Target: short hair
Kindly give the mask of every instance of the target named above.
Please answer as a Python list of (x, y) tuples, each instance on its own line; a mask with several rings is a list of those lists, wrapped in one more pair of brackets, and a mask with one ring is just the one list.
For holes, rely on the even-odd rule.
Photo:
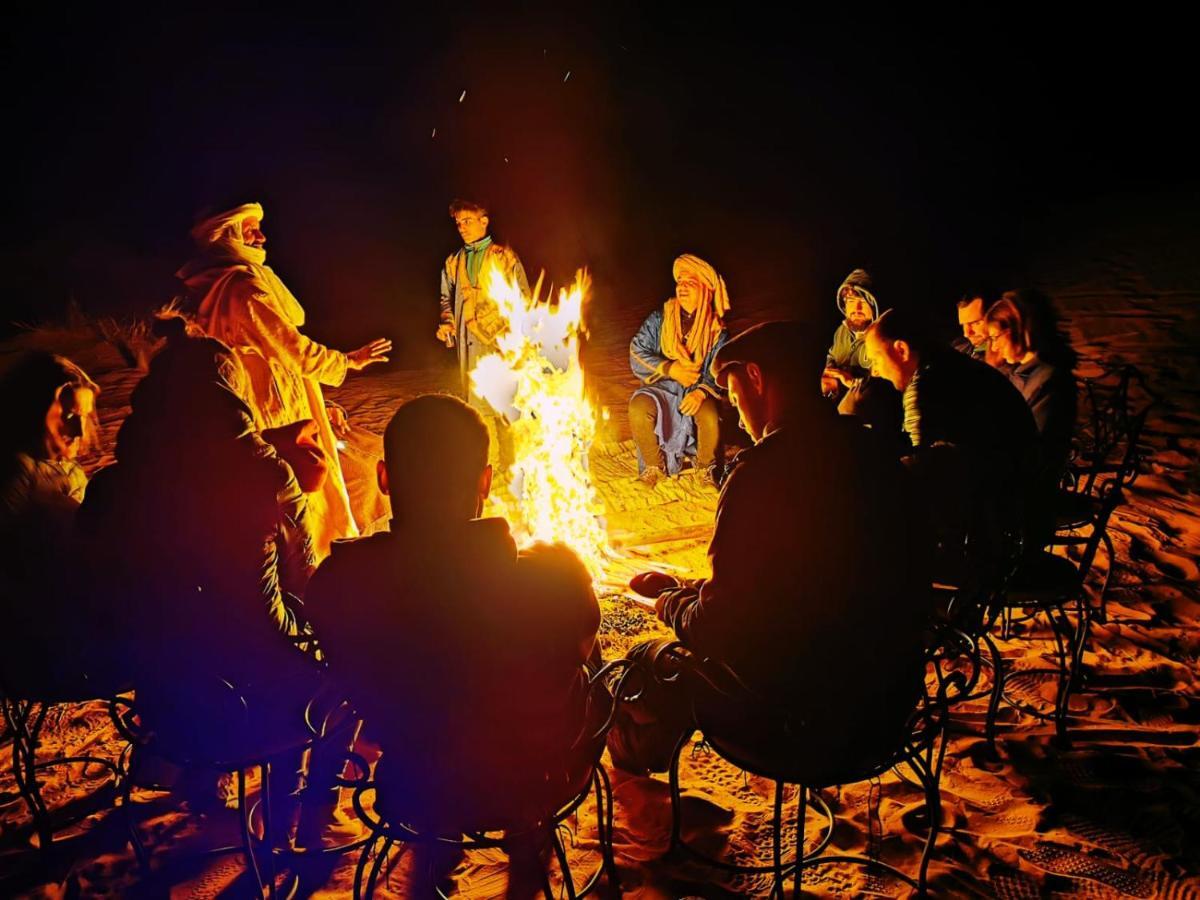
[(986, 301), (983, 292), (967, 292), (962, 294), (957, 303), (957, 308), (964, 308), (977, 301), (981, 302), (986, 309)]
[(451, 218), (456, 218), (460, 213), (467, 212), (472, 212), (481, 217), (485, 217), (489, 215), (488, 209), (486, 205), (480, 202), (461, 198), (456, 198), (449, 204), (449, 214)]
[(425, 394), (403, 403), (391, 418), (384, 433), (384, 459), (391, 493), (424, 509), (453, 508), (464, 498), (474, 495), (480, 475), (487, 465), (490, 440), (486, 425), (477, 411), (459, 398), (446, 394)]
[(996, 325), (999, 330), (1007, 332), (1017, 354), (1022, 356), (1034, 348), (1031, 332), (1030, 317), (1016, 292), (1007, 292), (988, 309), (985, 317), (988, 325)]
[(883, 312), (868, 330), (875, 333), (879, 338), (891, 342), (902, 340), (918, 354), (924, 354), (936, 345), (931, 328), (924, 318), (909, 311), (893, 308)]
[(825, 343), (812, 324), (796, 321), (769, 321), (749, 328), (724, 344), (715, 355), (711, 367), (713, 377), (722, 388), (726, 388), (730, 371), (738, 366), (754, 363), (763, 373), (765, 379), (778, 385), (791, 397), (796, 390), (811, 390), (811, 383), (817, 376), (824, 359)]

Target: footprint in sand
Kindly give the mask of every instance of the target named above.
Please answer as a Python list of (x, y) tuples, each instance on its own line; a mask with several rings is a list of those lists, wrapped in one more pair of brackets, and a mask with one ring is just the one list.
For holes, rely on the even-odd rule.
[(1070, 878), (1094, 881), (1134, 897), (1152, 897), (1156, 894), (1154, 884), (1137, 870), (1121, 868), (1095, 856), (1048, 842), (1040, 842), (1033, 848), (1018, 851), (1021, 859), (1049, 873)]
[(1162, 574), (1171, 579), (1186, 582), (1195, 582), (1200, 576), (1200, 567), (1194, 561), (1183, 556), (1163, 551), (1151, 551), (1151, 558), (1154, 565)]

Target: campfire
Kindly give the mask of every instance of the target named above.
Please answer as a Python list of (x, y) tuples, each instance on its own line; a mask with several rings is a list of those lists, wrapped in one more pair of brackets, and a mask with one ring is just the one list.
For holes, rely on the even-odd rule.
[(508, 510), (502, 500), (496, 500), (522, 543), (563, 542), (576, 552), (597, 580), (602, 574), (608, 546), (601, 502), (589, 474), (589, 452), (596, 434), (597, 413), (586, 395), (580, 355), (580, 336), (585, 332), (582, 309), (591, 283), (586, 270), (579, 270), (570, 289), (560, 289), (556, 302), (540, 300), (541, 278), (530, 295), (524, 295), (518, 285), (494, 268), (482, 278), (488, 301), (496, 306), (505, 325), (496, 340), (498, 351), (481, 359), (471, 373), (472, 389), (511, 424), (514, 461), (508, 474), (510, 490), (518, 508)]

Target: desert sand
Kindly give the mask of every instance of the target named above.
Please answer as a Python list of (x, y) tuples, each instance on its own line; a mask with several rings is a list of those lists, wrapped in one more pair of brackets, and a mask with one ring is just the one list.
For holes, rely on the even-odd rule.
[[(931, 869), (931, 889), (942, 896), (1200, 897), (1200, 704), (1197, 697), (1200, 645), (1200, 467), (1200, 293), (1194, 273), (1164, 244), (1140, 255), (1080, 253), (1074, 266), (1043, 266), (1037, 280), (1060, 303), (1087, 376), (1121, 363), (1136, 363), (1157, 400), (1142, 441), (1148, 450), (1142, 473), (1110, 525), (1117, 559), (1099, 558), (1095, 575), (1112, 564), (1108, 623), (1095, 625), (1086, 659), (1087, 685), (1072, 701), (1072, 749), (1053, 747), (1051, 725), (1001, 709), (1000, 760), (988, 759), (981, 737), (983, 704), (959, 708), (942, 780), (945, 825)], [(0, 896), (244, 896), (249, 887), (238, 854), (197, 861), (189, 851), (232, 841), (237, 832), (233, 812), (188, 813), (170, 793), (135, 792), (136, 813), (153, 856), (153, 874), (141, 875), (127, 846), (104, 777), (75, 767), (45, 771), (43, 792), (52, 807), (86, 811), (43, 856), (33, 847), (27, 814), (9, 772), (11, 744), (0, 744)], [(624, 345), (644, 311), (609, 317), (589, 348), (590, 378), (611, 414), (592, 466), (608, 512), (608, 529), (623, 555), (604, 579), (602, 639), (605, 658), (620, 657), (635, 641), (665, 632), (648, 611), (625, 595), (624, 582), (644, 564), (667, 564), (685, 575), (703, 576), (716, 496), (685, 477), (648, 489), (638, 483), (622, 409), (632, 383), (624, 358)], [(617, 860), (625, 894), (634, 898), (761, 896), (770, 883), (661, 858), (668, 841), (670, 814), (665, 778), (615, 779)], [(697, 746), (683, 757), (686, 837), (695, 844), (740, 858), (769, 859), (770, 787)], [(85, 327), (31, 330), (3, 348), (7, 352), (40, 346), (75, 358), (103, 386), (100, 413), (109, 449), (140, 373), (113, 346)], [(436, 372), (392, 371), (355, 377), (329, 397), (345, 406), (358, 433), (352, 449), (363, 473), (380, 448), (378, 435), (396, 404), (415, 393), (450, 387), (450, 365)], [(922, 843), (916, 816), (922, 795), (890, 773), (880, 783), (881, 858), (914, 872)], [(115, 755), (121, 748), (100, 702), (55, 711), (43, 734), (43, 757), (80, 752)], [(824, 792), (840, 819), (833, 846), (854, 853), (868, 849), (868, 783)], [(819, 895), (908, 894), (898, 882), (839, 865), (806, 873), (807, 890)], [(469, 854), (453, 876), (461, 897), (493, 897), (503, 893), (504, 859), (495, 853)], [(349, 896), (355, 859), (349, 856), (303, 876), (302, 897)], [(569, 854), (578, 875), (598, 865), (593, 806), (586, 803), (572, 829)], [(1035, 635), (1001, 643), (1004, 654), (1017, 670), (1038, 666), (1050, 643)], [(403, 861), (380, 886), (379, 896), (406, 896), (407, 874)], [(1018, 692), (1035, 700), (1044, 686), (1034, 677), (1015, 679)], [(373, 756), (368, 722), (362, 750)], [(810, 839), (817, 837), (817, 817), (809, 816)], [(92, 469), (111, 461), (101, 454)]]

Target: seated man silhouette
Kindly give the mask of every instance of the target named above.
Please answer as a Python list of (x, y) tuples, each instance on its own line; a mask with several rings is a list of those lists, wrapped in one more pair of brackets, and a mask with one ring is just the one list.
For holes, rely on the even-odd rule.
[[(491, 486), (488, 431), (478, 412), (456, 397), (426, 394), (401, 405), (384, 432), (385, 457), (378, 474), (381, 489), (390, 496), (393, 513), (389, 531), (337, 545), (310, 582), (306, 607), (313, 619), (333, 677), (358, 710), (384, 753), (377, 769), (378, 805), (384, 815), (428, 834), (455, 836), (480, 828), (525, 833), (584, 787), (602, 747), (581, 737), (588, 730), (586, 661), (592, 656), (601, 616), (587, 570), (564, 545), (539, 545), (519, 552), (504, 518), (478, 518)], [(510, 896), (541, 887), (542, 870), (537, 852), (548, 846), (549, 831), (543, 827), (532, 840), (510, 847)]]
[[(166, 342), (131, 395), (131, 410), (117, 434), (115, 463), (94, 476), (75, 522), (99, 657), (115, 679), (134, 683), (139, 711), (166, 743), (216, 760), (255, 755), (272, 758), (272, 803), (285, 836), (290, 829), (302, 744), (306, 742), (305, 709), (324, 683), (320, 669), (303, 650), (305, 631), (300, 596), (315, 565), (307, 519), (306, 497), (293, 470), (257, 431), (243, 395), (246, 375), (237, 356), (217, 340), (190, 334), (180, 317), (155, 323)], [(314, 847), (337, 804), (335, 780), (354, 728), (342, 721), (329, 740), (313, 745), (296, 840)], [(321, 468), (315, 455), (301, 466), (303, 426), (298, 426), (285, 449), (314, 488), (319, 486)], [(230, 719), (221, 703), (245, 700), (245, 721)]]
[(1011, 536), (1022, 535), (1027, 552), (1040, 549), (1034, 532), (1045, 517), (1041, 510), (1053, 495), (1043, 486), (1037, 426), (1019, 391), (999, 371), (934, 339), (926, 322), (920, 316), (897, 309), (885, 312), (866, 332), (866, 347), (874, 375), (887, 379), (901, 392), (904, 412), (905, 461), (919, 487), (939, 544), (936, 562), (938, 580), (969, 588), (986, 584), (1005, 568)]
[[(634, 774), (664, 770), (683, 731), (699, 726), (766, 751), (786, 749), (795, 764), (799, 745), (807, 761), (818, 766), (899, 735), (920, 693), (922, 630), (930, 587), (905, 471), (879, 436), (852, 417), (842, 416), (811, 387), (817, 371), (805, 362), (821, 358), (812, 328), (795, 322), (770, 322), (752, 328), (721, 347), (711, 365), (718, 384), (727, 391), (755, 445), (740, 454), (721, 494), (710, 552), (711, 577), (689, 585), (655, 572), (635, 577), (632, 588), (656, 601), (657, 614), (695, 656), (729, 669), (756, 702), (727, 699), (686, 678), (652, 685), (635, 704), (623, 705), (608, 744), (615, 766)], [(663, 644), (652, 642), (635, 647), (631, 655), (643, 659)], [(779, 737), (786, 721), (788, 740)]]

